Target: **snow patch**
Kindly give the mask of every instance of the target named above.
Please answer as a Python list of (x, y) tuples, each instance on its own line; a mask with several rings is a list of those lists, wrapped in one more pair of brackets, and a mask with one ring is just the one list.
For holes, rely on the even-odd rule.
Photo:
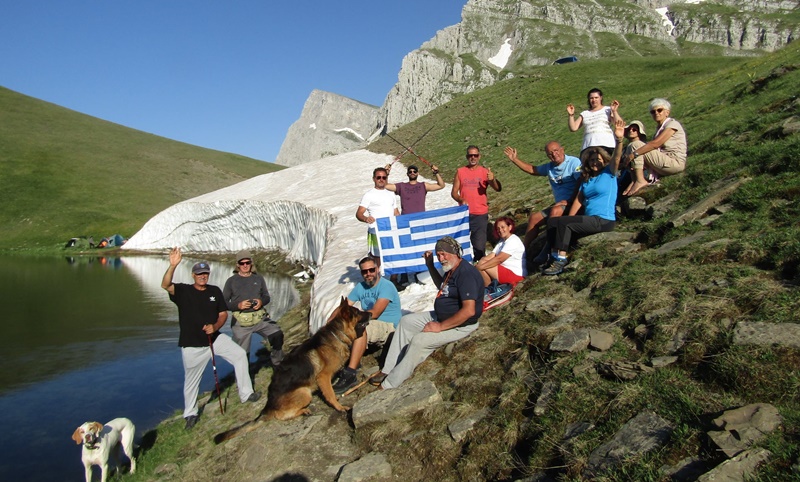
[(310, 129), (315, 130), (316, 130), (317, 127), (315, 123), (311, 123), (309, 126)]
[(357, 138), (362, 141), (365, 141), (364, 137), (359, 134), (359, 133), (348, 127), (344, 127), (346, 128), (334, 129), (334, 132), (338, 133), (343, 132), (348, 132), (352, 134)]
[[(674, 25), (667, 15), (668, 7), (662, 7), (654, 10), (662, 17), (662, 25), (666, 28), (668, 35), (673, 35), (674, 29)], [(698, 3), (702, 0), (693, 0)]]
[(510, 42), (512, 38), (506, 38), (504, 44), (500, 48), (496, 55), (488, 59), (488, 61), (497, 67), (502, 69), (506, 66), (513, 51)]

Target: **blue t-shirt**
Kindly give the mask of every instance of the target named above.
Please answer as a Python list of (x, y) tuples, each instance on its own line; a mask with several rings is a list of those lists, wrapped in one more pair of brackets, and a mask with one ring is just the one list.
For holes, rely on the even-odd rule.
[(368, 310), (372, 308), (379, 298), (388, 299), (389, 303), (382, 313), (377, 319), (380, 321), (391, 323), (396, 327), (402, 315), (400, 304), (399, 294), (393, 283), (381, 277), (374, 287), (368, 287), (365, 282), (358, 283), (348, 295), (348, 299), (353, 302), (360, 302), (362, 310)]
[(543, 164), (536, 167), (536, 171), (540, 175), (548, 177), (554, 197), (555, 202), (565, 201), (569, 201), (574, 193), (581, 174), (581, 162), (579, 158), (572, 156), (565, 155), (565, 159), (560, 165), (556, 165), (552, 162)]
[(616, 221), (615, 205), (617, 197), (618, 189), (616, 177), (611, 171), (610, 167), (606, 166), (597, 176), (590, 178), (580, 186), (584, 196), (585, 215), (592, 216), (597, 216), (610, 221)]

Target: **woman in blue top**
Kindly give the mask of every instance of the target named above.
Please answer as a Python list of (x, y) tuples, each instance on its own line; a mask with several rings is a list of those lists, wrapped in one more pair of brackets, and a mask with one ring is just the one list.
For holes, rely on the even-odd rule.
[[(548, 240), (552, 248), (550, 265), (542, 273), (546, 275), (556, 275), (561, 273), (568, 262), (567, 253), (573, 235), (585, 235), (614, 230), (616, 220), (615, 205), (618, 193), (616, 174), (622, 150), (622, 143), (624, 132), (624, 121), (617, 119), (614, 133), (616, 145), (611, 157), (602, 147), (592, 146), (581, 153), (582, 169), (581, 182), (578, 194), (571, 206), (567, 216), (548, 219)], [(577, 215), (581, 208), (584, 208), (584, 215)]]

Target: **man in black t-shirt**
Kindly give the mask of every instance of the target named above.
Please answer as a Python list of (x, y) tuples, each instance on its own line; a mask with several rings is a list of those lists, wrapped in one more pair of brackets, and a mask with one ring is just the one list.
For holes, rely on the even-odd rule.
[(248, 357), (244, 350), (228, 336), (218, 332), (227, 319), (227, 307), (221, 290), (216, 286), (208, 284), (210, 269), (207, 262), (196, 263), (192, 269), (193, 284), (172, 283), (174, 272), (182, 258), (180, 249), (176, 247), (170, 251), (168, 268), (163, 277), (161, 286), (169, 293), (169, 299), (178, 306), (180, 331), (179, 344), (181, 348), (185, 379), (184, 384), (184, 415), (187, 430), (192, 428), (198, 420), (197, 399), (201, 377), (211, 357), (210, 341), (213, 342), (214, 353), (234, 366), (239, 395), (241, 402), (256, 402), (260, 397), (260, 393), (254, 392), (249, 374)]
[(381, 372), (369, 380), (374, 385), (380, 384), (383, 389), (395, 388), (412, 375), (416, 367), (421, 363), (437, 348), (466, 337), (477, 329), (483, 307), (484, 285), (481, 275), (475, 267), (461, 258), (461, 247), (457, 241), (451, 237), (447, 236), (437, 242), (435, 248), (436, 255), (445, 272), (444, 278), (434, 266), (432, 254), (429, 250), (424, 255), (429, 272), (439, 290), (434, 305), (434, 311), (429, 311), (409, 314), (402, 317), (397, 328)]

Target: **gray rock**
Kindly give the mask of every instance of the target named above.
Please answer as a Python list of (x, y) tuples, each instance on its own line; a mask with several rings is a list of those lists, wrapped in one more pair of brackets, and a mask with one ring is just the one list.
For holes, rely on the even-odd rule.
[(751, 479), (756, 473), (757, 466), (761, 463), (769, 459), (772, 454), (769, 450), (763, 449), (756, 449), (743, 452), (735, 457), (724, 462), (698, 478), (696, 482), (745, 482)]
[(548, 381), (543, 384), (539, 397), (537, 399), (534, 409), (534, 414), (538, 416), (543, 416), (546, 412), (549, 404), (557, 393), (559, 386), (558, 382)]
[(594, 428), (596, 426), (590, 422), (583, 421), (579, 422), (575, 422), (570, 424), (566, 427), (565, 432), (563, 436), (563, 440), (566, 441), (570, 440)]
[(655, 369), (642, 363), (622, 361), (598, 362), (597, 369), (598, 373), (603, 376), (610, 379), (625, 381), (633, 380), (641, 374), (646, 373), (652, 373)]
[(713, 420), (713, 425), (721, 430), (708, 432), (708, 435), (726, 456), (730, 458), (740, 453), (759, 441), (768, 434), (778, 428), (782, 422), (781, 415), (773, 405), (760, 403), (746, 406), (724, 412), (721, 416)]
[(665, 254), (690, 245), (697, 242), (705, 237), (708, 233), (708, 231), (698, 231), (697, 233), (666, 243), (657, 248), (656, 251), (659, 254)]
[(707, 466), (699, 457), (688, 457), (681, 460), (673, 466), (664, 466), (660, 469), (665, 476), (674, 481), (694, 481), (701, 475), (707, 471)]
[(453, 422), (448, 425), (448, 430), (452, 439), (457, 442), (461, 442), (465, 438), (467, 433), (472, 429), (474, 425), (484, 418), (488, 413), (488, 409), (484, 408), (473, 413), (466, 417)]
[(678, 360), (678, 356), (658, 356), (660, 357), (655, 357), (650, 360), (650, 365), (654, 368), (661, 368), (670, 365), (674, 363)]
[(601, 470), (618, 464), (627, 458), (657, 449), (666, 444), (672, 432), (671, 424), (653, 412), (642, 412), (630, 420), (613, 436), (611, 440), (601, 445), (590, 454), (587, 464), (587, 474), (591, 476)]
[(556, 317), (572, 312), (572, 307), (567, 303), (563, 303), (547, 298), (537, 299), (528, 302), (525, 308), (525, 311), (532, 312), (543, 311)]
[(674, 307), (670, 307), (666, 308), (663, 308), (648, 312), (644, 316), (645, 322), (649, 325), (653, 325), (658, 321), (665, 318), (669, 315), (674, 311)]
[(676, 191), (650, 204), (647, 208), (647, 215), (651, 218), (656, 218), (664, 216), (672, 210), (674, 204), (679, 198), (681, 194), (680, 191)]
[(673, 354), (679, 351), (685, 344), (686, 337), (687, 335), (685, 331), (679, 331), (674, 334), (672, 338), (664, 347), (665, 351), (669, 354)]
[(585, 329), (578, 329), (561, 333), (555, 336), (549, 347), (550, 351), (559, 351), (574, 352), (586, 349), (588, 347), (590, 340), (589, 330)]
[(589, 329), (590, 343), (590, 347), (600, 351), (605, 351), (609, 349), (613, 346), (614, 340), (613, 334), (598, 330), (594, 329)]
[(359, 482), (367, 480), (371, 481), (390, 478), (392, 475), (392, 468), (385, 456), (379, 453), (369, 453), (357, 460), (344, 466), (336, 482)]
[(335, 94), (314, 89), (307, 99), (299, 119), (290, 126), (275, 162), (287, 166), (294, 166), (326, 157), (352, 151), (366, 146), (368, 138), (379, 131), (379, 108)]
[(578, 241), (578, 246), (583, 247), (593, 244), (600, 243), (605, 245), (610, 244), (612, 245), (627, 242), (632, 242), (638, 234), (634, 232), (615, 231), (605, 232), (582, 237)]
[(715, 221), (721, 217), (722, 216), (717, 214), (713, 214), (702, 218), (697, 221), (703, 226), (709, 226), (715, 222)]
[(352, 413), (353, 424), (358, 427), (371, 422), (378, 422), (397, 417), (406, 417), (410, 415), (442, 401), (441, 395), (431, 380), (421, 380), (416, 382), (407, 382), (395, 389), (387, 390), (378, 390), (362, 398), (353, 406)]
[(674, 227), (677, 227), (697, 220), (704, 216), (709, 210), (719, 205), (724, 201), (744, 183), (752, 179), (745, 177), (738, 177), (736, 178), (724, 180), (724, 184), (691, 207), (686, 211), (670, 220), (669, 224)]
[(737, 324), (734, 333), (734, 343), (738, 345), (747, 345), (770, 346), (776, 345), (789, 347), (800, 348), (800, 324), (796, 323), (778, 323), (756, 322), (741, 322)]

